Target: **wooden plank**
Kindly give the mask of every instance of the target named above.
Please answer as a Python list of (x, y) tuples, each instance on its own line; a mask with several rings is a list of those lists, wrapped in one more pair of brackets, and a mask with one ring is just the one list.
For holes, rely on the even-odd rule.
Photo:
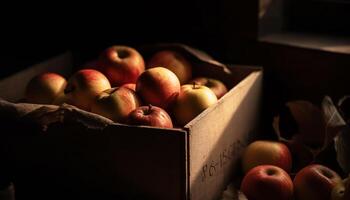
[(146, 127), (135, 127), (120, 125), (113, 125), (103, 129), (89, 129), (79, 124), (69, 124), (65, 123), (63, 128), (60, 124), (50, 126), (46, 135), (22, 137), (13, 137), (11, 143), (11, 163), (13, 163), (14, 181), (16, 188), (16, 199), (62, 199), (74, 197), (80, 199), (175, 199), (185, 199), (186, 189), (186, 143), (186, 132), (174, 129), (161, 129)]
[(209, 108), (198, 116), (186, 126), (190, 130), (189, 139), (189, 162), (190, 177), (189, 181), (190, 193), (190, 199), (193, 200), (217, 199), (230, 181), (236, 168), (237, 161), (243, 149), (252, 135), (259, 116), (259, 104), (261, 92), (262, 80), (262, 71), (252, 73), (235, 87), (214, 106)]

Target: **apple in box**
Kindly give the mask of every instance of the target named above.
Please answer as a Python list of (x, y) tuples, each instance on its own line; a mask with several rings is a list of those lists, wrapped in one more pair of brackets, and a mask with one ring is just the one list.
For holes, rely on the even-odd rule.
[(329, 168), (325, 166), (318, 164), (313, 164), (305, 167), (298, 172), (295, 177), (293, 181), (295, 190), (295, 195), (296, 199), (301, 200), (327, 200), (331, 199), (331, 195), (333, 188), (343, 180), (340, 177), (336, 172)]
[(107, 48), (105, 51), (103, 51), (98, 60), (98, 68), (106, 75), (110, 82), (113, 87), (122, 85), (128, 83), (135, 83), (139, 76), (145, 69), (145, 64), (142, 55), (135, 49), (131, 47), (125, 46), (118, 45)]
[(208, 87), (194, 84), (186, 84), (181, 86), (180, 92), (177, 98), (173, 109), (173, 113), (177, 123), (182, 126), (189, 122), (206, 109), (217, 102), (217, 98), (215, 94)]
[(220, 99), (223, 95), (227, 93), (227, 88), (223, 82), (219, 80), (213, 78), (203, 77), (198, 77), (190, 81), (191, 84), (195, 83), (199, 85), (203, 85), (209, 88), (214, 92), (218, 99)]
[(108, 89), (99, 94), (95, 100), (92, 104), (91, 108), (91, 112), (101, 115), (110, 119), (116, 122), (122, 123), (126, 121), (128, 117), (129, 113), (141, 105), (140, 101), (135, 92), (127, 87), (117, 87)]
[(106, 90), (112, 88), (107, 78), (100, 72), (96, 70), (92, 69), (82, 69), (73, 74), (68, 81), (68, 83), (64, 91), (65, 95), (65, 101), (70, 104), (74, 105), (84, 110), (89, 111), (91, 110), (91, 105), (95, 100), (96, 97), (102, 92)]
[(249, 200), (292, 200), (293, 196), (293, 183), (290, 177), (287, 172), (286, 172), (281, 168), (276, 166), (270, 165), (260, 165), (251, 169), (244, 177), (242, 181), (240, 189), (246, 195)]
[(281, 142), (264, 140), (258, 140), (248, 145), (245, 150), (242, 157), (242, 169), (245, 174), (251, 169), (259, 165), (272, 165), (280, 167), (288, 173), (291, 171), (292, 165), (292, 157), (290, 152), (287, 146)]
[(140, 96), (142, 101), (146, 104), (150, 104), (166, 109), (175, 101), (180, 91), (180, 83), (176, 75), (171, 71), (165, 68), (161, 67), (156, 67), (154, 68), (148, 69), (140, 75), (136, 83), (136, 93)]
[(168, 128), (173, 128), (173, 124), (171, 119), (167, 112), (163, 109), (159, 107), (158, 107), (150, 105), (146, 106), (142, 106), (137, 108), (129, 114), (128, 123), (128, 124), (135, 125), (145, 125), (157, 127)]
[(66, 87), (67, 82), (65, 78), (57, 73), (46, 72), (41, 74), (40, 74), (32, 78), (27, 85), (25, 91), (25, 97), (26, 101), (30, 103), (43, 104), (50, 104), (54, 103), (55, 100), (63, 95), (64, 88)]
[(183, 56), (179, 53), (175, 51), (169, 50), (161, 50), (163, 51), (156, 52), (150, 59), (147, 63), (147, 68), (158, 67), (164, 67), (170, 70), (174, 73), (175, 73), (179, 80), (181, 85), (182, 85), (188, 82), (192, 77), (192, 66), (190, 62)]

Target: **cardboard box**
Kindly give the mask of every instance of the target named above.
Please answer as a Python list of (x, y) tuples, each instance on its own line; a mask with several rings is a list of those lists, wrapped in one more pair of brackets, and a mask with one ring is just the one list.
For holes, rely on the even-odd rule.
[[(227, 68), (223, 68), (212, 59), (202, 63), (200, 56), (196, 63), (198, 74), (220, 78), (232, 89), (215, 104), (200, 114), (183, 128), (165, 129), (143, 126), (132, 126), (115, 123), (97, 123), (93, 120), (84, 120), (83, 116), (97, 116), (71, 107), (61, 107), (60, 113), (52, 112), (56, 117), (61, 119), (46, 126), (44, 131), (40, 130), (42, 134), (26, 134), (37, 131), (37, 127), (24, 128), (26, 123), (15, 121), (6, 122), (8, 132), (23, 132), (19, 134), (9, 134), (2, 142), (6, 147), (6, 163), (9, 163), (9, 172), (14, 178), (17, 199), (53, 199), (73, 197), (77, 198), (100, 199), (189, 199), (193, 200), (218, 199), (225, 188), (232, 179), (238, 163), (239, 156), (246, 145), (254, 136), (258, 122), (262, 80), (262, 68), (243, 66), (231, 66)], [(44, 71), (50, 71), (59, 72), (68, 77), (72, 70), (73, 62), (73, 55), (68, 52), (41, 63), (0, 81), (0, 97), (11, 102), (15, 102), (22, 97), (25, 85), (35, 74)], [(21, 105), (2, 101), (2, 106), (19, 112)], [(33, 106), (34, 114), (41, 116), (36, 110), (51, 110), (49, 108), (38, 106)], [(61, 120), (62, 116), (70, 116), (71, 120)], [(23, 111), (21, 119), (30, 113)], [(41, 121), (47, 122), (49, 118), (41, 117)]]

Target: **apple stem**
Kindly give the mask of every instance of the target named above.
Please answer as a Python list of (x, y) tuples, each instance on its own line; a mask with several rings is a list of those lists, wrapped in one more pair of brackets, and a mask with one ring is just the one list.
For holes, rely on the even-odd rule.
[(196, 89), (196, 83), (197, 82), (193, 81), (193, 89)]
[(148, 106), (147, 114), (150, 114), (152, 109), (152, 105), (150, 103)]

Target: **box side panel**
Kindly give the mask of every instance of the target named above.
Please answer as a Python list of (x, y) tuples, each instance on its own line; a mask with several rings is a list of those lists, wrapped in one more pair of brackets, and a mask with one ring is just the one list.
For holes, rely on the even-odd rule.
[(101, 130), (92, 130), (77, 124), (65, 124), (64, 129), (61, 125), (57, 124), (50, 126), (46, 135), (29, 137), (18, 137), (12, 138), (10, 151), (16, 189), (16, 199), (105, 199), (186, 199), (186, 163), (185, 140), (186, 132), (181, 130), (167, 130), (152, 128), (144, 128), (114, 125)]
[(205, 111), (189, 124), (190, 133), (189, 138), (189, 169), (190, 177), (189, 181), (190, 193), (190, 200), (218, 199), (224, 189), (232, 178), (235, 168), (237, 168), (237, 162), (242, 151), (254, 133), (258, 118), (260, 100), (262, 83), (262, 71), (252, 73), (228, 93), (224, 98), (220, 100), (216, 106)]
[(43, 72), (55, 72), (61, 74), (67, 78), (70, 72), (72, 65), (72, 56), (70, 52), (67, 52), (63, 54), (55, 57), (39, 64), (37, 64), (4, 79), (0, 80), (0, 97), (8, 101), (15, 102), (19, 100), (24, 97), (25, 87), (32, 77)]

